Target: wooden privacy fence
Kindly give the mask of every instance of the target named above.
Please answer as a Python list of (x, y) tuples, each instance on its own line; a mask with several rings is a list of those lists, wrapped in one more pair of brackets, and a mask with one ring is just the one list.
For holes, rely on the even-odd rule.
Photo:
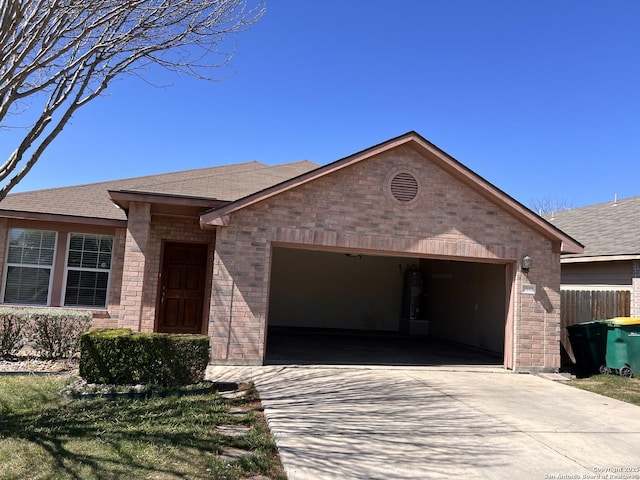
[(630, 317), (631, 292), (627, 290), (619, 291), (584, 290), (561, 290), (561, 343), (572, 361), (575, 360), (570, 344), (566, 327), (578, 323), (617, 317)]

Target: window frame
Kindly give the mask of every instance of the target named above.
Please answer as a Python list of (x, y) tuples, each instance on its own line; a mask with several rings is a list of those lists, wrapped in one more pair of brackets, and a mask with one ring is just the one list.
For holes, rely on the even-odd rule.
[[(54, 282), (57, 253), (58, 253), (58, 231), (40, 228), (10, 227), (7, 230), (5, 253), (3, 272), (3, 282), (1, 294), (1, 304), (6, 305), (31, 306), (42, 306), (47, 307), (51, 305), (51, 300)], [(49, 281), (47, 287), (47, 298), (45, 303), (6, 302), (5, 298), (8, 281), (9, 267), (41, 269), (49, 269)], [(44, 265), (9, 262), (9, 256), (11, 244), (11, 233), (15, 230), (50, 233), (54, 233), (54, 243), (52, 261), (50, 265)]]
[[(61, 294), (60, 303), (62, 308), (79, 308), (99, 310), (107, 310), (109, 305), (110, 296), (115, 244), (116, 236), (106, 234), (82, 232), (68, 232), (66, 240), (66, 249), (64, 263), (64, 271), (61, 288)], [(103, 306), (91, 305), (66, 305), (68, 275), (69, 271), (90, 272), (107, 272), (107, 284), (106, 289), (105, 302)], [(69, 267), (69, 257), (71, 250), (71, 237), (74, 235), (90, 236), (101, 237), (107, 237), (111, 238), (111, 247), (109, 268), (105, 269), (84, 267)], [(98, 256), (100, 252), (98, 249)]]

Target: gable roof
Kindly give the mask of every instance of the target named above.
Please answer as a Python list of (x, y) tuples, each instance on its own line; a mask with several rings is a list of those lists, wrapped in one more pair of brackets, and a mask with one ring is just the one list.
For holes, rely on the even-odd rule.
[(640, 196), (625, 199), (592, 205), (584, 207), (560, 211), (546, 217), (550, 222), (571, 235), (585, 245), (584, 253), (563, 258), (564, 263), (583, 261), (600, 261), (622, 259), (640, 258)]
[(124, 192), (135, 195), (169, 196), (178, 198), (202, 200), (203, 209), (219, 203), (233, 201), (307, 171), (317, 168), (318, 165), (308, 161), (304, 161), (272, 166), (255, 161), (245, 163), (175, 172), (74, 186), (24, 192), (9, 195), (0, 202), (0, 217), (34, 218), (43, 215), (116, 221), (126, 221), (126, 213), (121, 209), (116, 208), (110, 196), (110, 192)]
[(219, 207), (210, 210), (201, 215), (200, 222), (202, 226), (223, 226), (228, 224), (229, 218), (232, 213), (273, 196), (317, 179), (341, 169), (403, 145), (410, 147), (422, 155), (427, 157), (441, 168), (481, 195), (499, 206), (522, 222), (549, 239), (559, 243), (558, 249), (562, 253), (582, 253), (583, 245), (499, 189), (415, 132), (412, 131), (349, 156), (282, 182)]

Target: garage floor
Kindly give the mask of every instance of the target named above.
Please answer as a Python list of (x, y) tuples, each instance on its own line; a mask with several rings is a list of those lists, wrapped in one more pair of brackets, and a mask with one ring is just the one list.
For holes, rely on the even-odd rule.
[(425, 336), (409, 336), (390, 333), (377, 333), (345, 331), (286, 329), (270, 329), (268, 333), (266, 363), (271, 365), (292, 364), (357, 365), (394, 365), (398, 366), (421, 365), (469, 365), (497, 367), (503, 364), (502, 355), (484, 351), (447, 341)]

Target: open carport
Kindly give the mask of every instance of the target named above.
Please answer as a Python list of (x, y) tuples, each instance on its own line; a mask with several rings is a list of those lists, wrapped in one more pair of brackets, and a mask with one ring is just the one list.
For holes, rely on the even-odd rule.
[(425, 365), (442, 364), (503, 364), (506, 315), (506, 271), (504, 264), (365, 254), (353, 251), (312, 250), (278, 246), (272, 251), (266, 363)]

